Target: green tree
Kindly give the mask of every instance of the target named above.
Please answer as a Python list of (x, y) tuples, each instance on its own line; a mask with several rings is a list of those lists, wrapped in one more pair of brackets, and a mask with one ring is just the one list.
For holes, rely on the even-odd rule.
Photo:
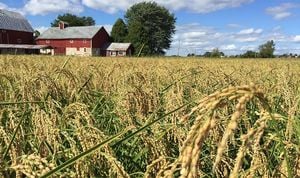
[(140, 50), (142, 55), (165, 55), (165, 50), (170, 48), (172, 35), (175, 33), (175, 25), (176, 19), (173, 14), (172, 14), (165, 8), (161, 6), (154, 2), (143, 2), (134, 5), (128, 9), (125, 15), (125, 19), (127, 23), (128, 27), (128, 32), (127, 41), (131, 42), (139, 54)]
[(214, 49), (210, 52), (205, 52), (203, 55), (204, 57), (209, 58), (222, 58), (220, 57), (224, 56), (226, 55), (222, 52), (218, 50), (220, 49), (216, 48)]
[(218, 48), (217, 48), (213, 49), (213, 51), (211, 52), (211, 56), (209, 57), (215, 58), (219, 58), (223, 56), (224, 56), (226, 55), (222, 52), (220, 52)]
[(256, 58), (258, 56), (257, 52), (249, 50), (250, 51), (248, 51), (241, 55), (241, 57), (246, 58)]
[(58, 16), (51, 24), (52, 27), (58, 27), (59, 22), (62, 21), (66, 22), (70, 25), (68, 26), (91, 26), (95, 25), (95, 20), (91, 17), (87, 17), (85, 16), (81, 17), (68, 13), (66, 13), (62, 15), (58, 15)]
[(275, 45), (274, 41), (272, 40), (267, 42), (266, 43), (259, 46), (259, 57), (266, 58), (272, 58), (274, 57)]
[(120, 43), (127, 41), (125, 40), (128, 34), (127, 26), (126, 25), (123, 20), (119, 18), (115, 23), (112, 28), (111, 35), (112, 40), (115, 42), (122, 42)]
[(40, 32), (37, 30), (35, 30), (33, 34), (34, 38), (35, 39), (40, 36)]
[(196, 55), (194, 53), (190, 53), (186, 56), (189, 57), (195, 57)]
[(207, 58), (210, 58), (211, 56), (211, 52), (205, 52), (203, 56)]

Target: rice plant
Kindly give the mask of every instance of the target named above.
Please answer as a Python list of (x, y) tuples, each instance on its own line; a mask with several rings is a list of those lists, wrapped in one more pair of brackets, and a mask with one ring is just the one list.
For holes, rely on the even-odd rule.
[(0, 177), (165, 177), (179, 177), (183, 178), (204, 177), (300, 177), (300, 156), (299, 152), (300, 138), (300, 62), (296, 60), (228, 59), (187, 59), (165, 58), (113, 58), (38, 56), (9, 56), (0, 56)]

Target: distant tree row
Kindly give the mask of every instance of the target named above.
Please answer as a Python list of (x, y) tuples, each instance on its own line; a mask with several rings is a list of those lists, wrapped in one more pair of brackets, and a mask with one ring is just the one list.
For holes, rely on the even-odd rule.
[[(240, 55), (230, 56), (230, 57), (249, 58), (273, 58), (276, 56), (274, 55), (275, 49), (275, 44), (273, 40), (269, 40), (271, 41), (267, 41), (266, 43), (259, 46), (259, 50), (258, 52), (250, 50), (246, 51), (245, 53)], [(218, 58), (225, 57), (225, 54), (222, 52), (217, 48), (210, 52), (206, 52), (202, 55), (188, 54), (188, 57), (196, 56), (200, 57), (213, 58)]]
[(224, 56), (226, 55), (222, 52), (218, 50), (220, 49), (216, 48), (214, 49), (210, 52), (206, 52), (203, 56), (209, 58), (219, 58)]

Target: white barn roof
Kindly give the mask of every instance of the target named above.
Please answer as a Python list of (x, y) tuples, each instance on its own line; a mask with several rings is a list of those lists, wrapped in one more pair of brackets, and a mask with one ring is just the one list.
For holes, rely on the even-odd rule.
[(53, 47), (46, 45), (36, 45), (20, 44), (22, 45), (16, 44), (0, 44), (0, 49), (10, 49), (8, 48), (15, 49), (50, 49)]
[(130, 43), (108, 43), (104, 48), (109, 51), (113, 51), (124, 50), (128, 50), (132, 44)]
[(0, 29), (8, 30), (21, 31), (28, 32), (32, 32), (34, 31), (30, 24), (29, 23), (20, 13), (9, 11), (2, 9), (0, 9)]
[(81, 26), (79, 27), (66, 27), (68, 28), (61, 29), (58, 27), (54, 27), (50, 28), (40, 35), (37, 39), (92, 39), (96, 34), (102, 27), (96, 26)]

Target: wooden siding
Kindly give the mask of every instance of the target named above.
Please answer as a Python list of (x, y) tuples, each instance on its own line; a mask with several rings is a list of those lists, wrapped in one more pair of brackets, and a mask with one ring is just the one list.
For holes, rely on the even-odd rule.
[(90, 48), (66, 48), (66, 55), (70, 55), (85, 56), (92, 56), (92, 49)]
[(110, 57), (119, 57), (132, 56), (134, 48), (133, 49), (132, 45), (126, 50), (106, 50), (105, 55), (105, 56)]
[(0, 44), (34, 44), (33, 33), (29, 32), (16, 31), (10, 30), (6, 30), (0, 29)]
[(64, 40), (57, 39), (53, 39), (49, 40), (45, 39), (39, 39), (35, 41), (37, 42), (36, 43), (40, 45), (47, 45), (51, 46), (54, 50), (54, 55), (66, 55), (66, 48), (91, 48), (91, 40), (89, 39), (62, 39)]
[(110, 39), (109, 35), (103, 27), (96, 33), (97, 34), (93, 37), (92, 42), (92, 48), (101, 48), (105, 45), (104, 44), (108, 43)]
[(132, 48), (130, 48), (126, 51), (124, 50), (110, 51), (106, 51), (106, 56), (111, 57), (120, 57), (131, 56), (133, 51), (132, 52)]

